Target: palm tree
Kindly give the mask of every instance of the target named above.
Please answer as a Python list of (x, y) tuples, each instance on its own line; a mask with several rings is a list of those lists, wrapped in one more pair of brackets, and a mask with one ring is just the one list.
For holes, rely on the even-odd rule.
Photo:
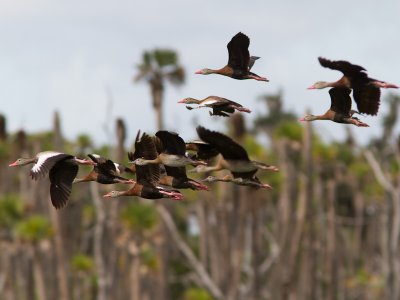
[(134, 78), (135, 82), (140, 81), (144, 81), (148, 83), (150, 88), (153, 102), (153, 106), (156, 112), (157, 128), (159, 130), (163, 129), (162, 107), (163, 95), (165, 84), (167, 81), (173, 85), (178, 86), (184, 83), (185, 75), (184, 68), (178, 64), (178, 56), (175, 51), (167, 49), (156, 49), (151, 51), (144, 51), (142, 58), (142, 62), (137, 66), (138, 72)]

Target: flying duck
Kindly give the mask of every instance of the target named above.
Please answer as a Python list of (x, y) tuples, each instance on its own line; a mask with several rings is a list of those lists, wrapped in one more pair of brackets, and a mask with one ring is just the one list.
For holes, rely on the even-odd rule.
[(201, 139), (212, 146), (219, 151), (222, 156), (214, 166), (202, 166), (200, 165), (191, 171), (199, 172), (216, 171), (226, 169), (230, 171), (234, 178), (241, 178), (245, 180), (254, 181), (260, 183), (259, 179), (255, 175), (258, 169), (278, 171), (277, 167), (259, 162), (250, 160), (246, 151), (243, 147), (224, 134), (214, 131), (209, 130), (201, 126), (197, 126), (197, 132), (200, 138)]
[[(167, 190), (161, 187), (157, 186), (160, 176), (160, 169), (158, 165), (154, 164), (150, 164), (146, 165), (136, 165), (136, 182), (131, 189), (124, 191), (112, 191), (102, 197), (113, 198), (123, 196), (137, 196), (148, 199), (170, 198), (173, 200), (182, 200), (183, 196), (179, 191)], [(135, 153), (129, 152), (128, 157), (131, 162), (139, 158), (144, 158), (142, 159), (152, 160), (156, 158), (158, 154), (154, 142), (153, 138), (145, 133), (141, 135), (139, 130), (135, 140)]]
[(235, 35), (227, 45), (229, 55), (228, 64), (224, 67), (220, 69), (212, 69), (204, 68), (194, 73), (197, 74), (207, 75), (212, 74), (218, 74), (241, 80), (248, 79), (254, 79), (258, 81), (264, 81), (268, 82), (269, 80), (254, 73), (250, 72), (250, 70), (253, 65), (255, 60), (259, 58), (254, 56), (250, 57), (248, 48), (250, 43), (250, 39), (243, 33), (240, 32)]
[(252, 179), (236, 178), (232, 177), (231, 175), (227, 175), (221, 178), (216, 177), (211, 175), (202, 180), (204, 182), (231, 182), (238, 185), (254, 187), (255, 188), (259, 188), (272, 189), (272, 187), (268, 184), (262, 183)]
[(52, 151), (45, 151), (37, 154), (32, 158), (19, 158), (13, 163), (9, 164), (10, 167), (27, 165), (28, 164), (34, 164), (30, 172), (32, 179), (37, 180), (44, 177), (49, 173), (50, 185), (50, 196), (53, 206), (57, 209), (65, 207), (71, 193), (72, 183), (78, 172), (78, 164), (85, 165), (96, 165), (93, 161), (78, 158), (72, 155), (64, 153)]
[(185, 143), (183, 139), (176, 133), (171, 132), (167, 131), (159, 131), (155, 134), (159, 141), (157, 142), (159, 153), (155, 158), (151, 159), (146, 159), (137, 155), (136, 158), (133, 162), (136, 166), (140, 166), (150, 164), (162, 164), (166, 166), (175, 167), (181, 167), (189, 164), (194, 165), (207, 165), (205, 162), (193, 160), (185, 155)]
[[(209, 96), (201, 100), (199, 100), (192, 98), (185, 98), (177, 102), (179, 103), (190, 104), (195, 104), (199, 105), (196, 108), (200, 108), (207, 107), (212, 108), (212, 112), (210, 112), (211, 117), (212, 115), (219, 116), (228, 117), (237, 110), (243, 112), (251, 113), (250, 109), (244, 107), (240, 104), (222, 97), (214, 96)], [(190, 110), (195, 109), (195, 108), (188, 106), (185, 107)]]
[(336, 87), (329, 90), (329, 92), (331, 99), (331, 105), (329, 110), (322, 115), (307, 115), (299, 120), (300, 121), (330, 120), (334, 122), (348, 124), (352, 124), (359, 127), (369, 127), (369, 125), (361, 121), (357, 118), (352, 115), (357, 112), (351, 109), (351, 100), (350, 96), (351, 90), (348, 88), (340, 88)]
[(343, 75), (337, 82), (328, 82), (320, 81), (309, 87), (308, 89), (322, 89), (328, 87), (332, 87), (353, 88), (353, 97), (357, 105), (357, 107), (360, 113), (364, 113), (370, 115), (375, 115), (378, 113), (380, 102), (380, 88), (398, 88), (397, 85), (374, 79), (368, 77), (366, 69), (358, 65), (353, 64), (347, 61), (340, 60), (338, 61), (332, 61), (319, 56), (318, 60), (322, 66), (330, 69), (339, 71), (343, 73)]
[(115, 163), (111, 160), (100, 156), (96, 154), (88, 154), (88, 157), (97, 165), (94, 165), (93, 170), (89, 174), (82, 178), (78, 178), (74, 179), (73, 183), (86, 182), (91, 181), (95, 181), (102, 184), (108, 184), (121, 183), (130, 184), (135, 183), (133, 180), (124, 178), (120, 176), (122, 172), (134, 173), (131, 169), (123, 166), (117, 163)]

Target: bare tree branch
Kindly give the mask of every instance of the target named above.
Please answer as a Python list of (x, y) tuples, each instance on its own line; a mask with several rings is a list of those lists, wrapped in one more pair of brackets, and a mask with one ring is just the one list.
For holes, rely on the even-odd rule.
[(93, 200), (94, 204), (96, 208), (96, 220), (94, 232), (94, 240), (93, 238), (95, 260), (96, 268), (98, 275), (98, 289), (97, 300), (103, 300), (107, 299), (107, 275), (102, 250), (102, 242), (105, 223), (105, 214), (102, 202), (99, 196), (98, 186), (95, 182), (91, 182), (90, 185), (91, 196)]
[(364, 155), (367, 160), (369, 164), (373, 170), (375, 176), (378, 181), (387, 192), (396, 194), (396, 190), (395, 188), (390, 181), (385, 176), (378, 162), (373, 154), (370, 150), (365, 150)]
[(190, 248), (184, 241), (180, 235), (174, 222), (166, 208), (162, 206), (157, 206), (157, 209), (161, 217), (168, 229), (175, 243), (182, 252), (186, 257), (200, 278), (205, 287), (210, 291), (214, 298), (219, 299), (224, 299), (221, 291), (214, 283), (202, 264), (198, 260)]

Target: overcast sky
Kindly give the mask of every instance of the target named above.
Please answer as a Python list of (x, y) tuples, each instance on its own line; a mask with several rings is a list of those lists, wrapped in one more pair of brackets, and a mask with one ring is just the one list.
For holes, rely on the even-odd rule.
[[(340, 78), (341, 73), (322, 68), (317, 61), (318, 56), (334, 59), (344, 59), (365, 67), (371, 77), (400, 85), (400, 1), (341, 0), (331, 1), (293, 1), (174, 0), (146, 1), (124, 0), (105, 1), (93, 0), (14, 0), (0, 2), (0, 112), (8, 116), (8, 128), (12, 131), (23, 128), (33, 132), (50, 129), (52, 113), (57, 110), (61, 113), (63, 133), (72, 139), (79, 133), (86, 133), (99, 143), (107, 142), (106, 120), (112, 120), (107, 126), (113, 130), (115, 117), (122, 117), (128, 124), (129, 144), (139, 129), (154, 133), (155, 123), (148, 88), (145, 84), (134, 84), (132, 78), (143, 51), (157, 47), (173, 48), (179, 53), (181, 63), (187, 71), (187, 82), (182, 88), (167, 87), (165, 98), (165, 121), (167, 129), (179, 131), (186, 140), (195, 137), (195, 122), (220, 130), (225, 122), (219, 118), (210, 118), (206, 110), (187, 111), (182, 104), (175, 103), (185, 97), (203, 98), (209, 95), (218, 95), (241, 103), (254, 111), (245, 117), (250, 120), (264, 111), (264, 106), (257, 100), (258, 96), (283, 90), (286, 108), (301, 116), (308, 107), (316, 115), (326, 111), (330, 105), (328, 89), (313, 91), (305, 89), (318, 80), (333, 81)], [(251, 38), (250, 53), (262, 57), (253, 68), (254, 72), (270, 79), (269, 84), (252, 80), (240, 81), (217, 75), (201, 76), (193, 73), (203, 67), (220, 68), (227, 63), (226, 43), (240, 30)], [(380, 133), (381, 117), (361, 117), (371, 128), (352, 128), (361, 142)], [(314, 122), (319, 132), (329, 138), (343, 138), (343, 125), (329, 122)], [(384, 113), (388, 106), (382, 104), (380, 112)]]

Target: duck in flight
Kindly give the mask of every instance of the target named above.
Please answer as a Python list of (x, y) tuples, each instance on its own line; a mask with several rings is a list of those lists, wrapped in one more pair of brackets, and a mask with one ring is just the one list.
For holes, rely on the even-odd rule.
[(57, 209), (65, 207), (71, 193), (73, 180), (74, 180), (78, 172), (78, 165), (95, 165), (95, 162), (86, 159), (82, 159), (69, 154), (53, 151), (45, 151), (37, 154), (31, 158), (19, 158), (13, 163), (9, 164), (10, 167), (27, 165), (28, 164), (34, 164), (30, 172), (32, 179), (37, 180), (44, 177), (49, 173), (50, 185), (50, 196), (53, 206)]
[(253, 79), (259, 81), (263, 81), (268, 82), (269, 80), (254, 73), (250, 71), (254, 63), (259, 57), (254, 56), (250, 57), (248, 48), (250, 44), (250, 39), (243, 33), (240, 32), (235, 35), (227, 45), (228, 51), (229, 56), (227, 65), (220, 69), (214, 69), (204, 68), (194, 73), (197, 74), (207, 75), (212, 74), (217, 74), (229, 77), (240, 80), (249, 79)]
[(250, 113), (252, 111), (249, 109), (244, 107), (240, 104), (231, 100), (224, 98), (216, 96), (209, 96), (201, 100), (196, 99), (188, 97), (178, 101), (178, 103), (191, 104), (195, 104), (199, 106), (195, 107), (185, 106), (189, 110), (196, 109), (205, 107), (212, 108), (212, 113), (210, 110), (210, 116), (219, 116), (228, 117), (235, 112), (235, 110), (242, 112)]
[(351, 90), (348, 88), (340, 88), (336, 87), (329, 90), (331, 101), (331, 105), (328, 111), (321, 115), (307, 115), (299, 120), (300, 121), (330, 120), (334, 122), (348, 124), (352, 124), (359, 127), (369, 127), (369, 125), (361, 121), (357, 118), (352, 115), (357, 112), (351, 109), (351, 100), (350, 96)]
[(348, 88), (353, 89), (353, 97), (357, 105), (358, 111), (369, 115), (375, 115), (378, 113), (380, 102), (380, 88), (399, 88), (399, 86), (389, 83), (368, 77), (366, 69), (358, 65), (353, 64), (347, 61), (340, 60), (338, 61), (332, 61), (319, 56), (318, 60), (323, 67), (342, 72), (343, 76), (339, 80), (332, 82), (318, 81), (307, 89), (322, 89), (327, 87)]

